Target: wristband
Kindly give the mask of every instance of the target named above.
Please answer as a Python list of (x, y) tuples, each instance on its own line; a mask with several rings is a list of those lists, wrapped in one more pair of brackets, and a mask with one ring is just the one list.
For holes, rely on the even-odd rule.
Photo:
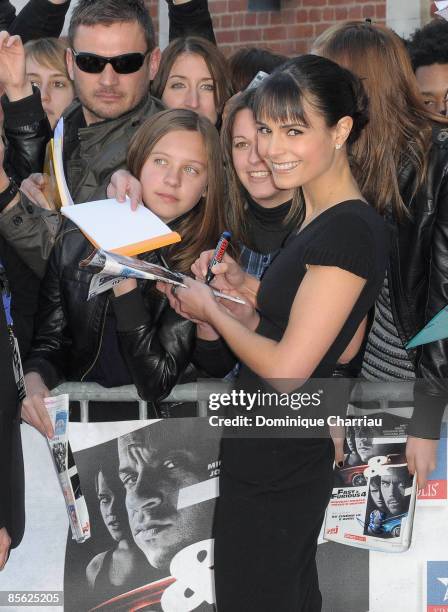
[(5, 190), (0, 193), (0, 214), (8, 206), (17, 194), (19, 190), (18, 186), (12, 178), (11, 178), (8, 186)]

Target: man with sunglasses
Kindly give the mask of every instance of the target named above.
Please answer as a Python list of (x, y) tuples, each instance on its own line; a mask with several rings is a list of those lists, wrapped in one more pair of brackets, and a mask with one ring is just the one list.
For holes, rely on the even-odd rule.
[[(152, 22), (142, 0), (80, 0), (74, 10), (70, 23), (67, 61), (78, 99), (64, 114), (64, 159), (69, 187), (75, 203), (106, 197), (105, 186), (116, 169), (125, 166), (125, 152), (130, 138), (143, 119), (162, 109), (160, 103), (148, 95), (149, 83), (157, 70), (161, 52), (155, 46)], [(51, 131), (42, 108), (39, 92), (25, 80), (23, 48), (18, 37), (11, 37), (5, 32), (0, 32), (0, 82), (4, 82), (7, 95), (2, 98), (5, 115), (5, 134), (10, 146), (6, 158), (6, 166), (17, 179), (29, 178), (21, 186), (22, 192), (42, 208), (50, 208), (47, 198), (48, 178), (41, 174), (44, 162), (46, 144), (51, 137)], [(215, 41), (207, 0), (169, 0), (170, 39), (195, 34)], [(13, 244), (16, 236), (24, 236), (29, 214), (24, 206), (20, 206), (0, 217), (0, 233)], [(20, 211), (22, 223), (14, 225), (14, 220)]]
[[(136, 111), (136, 120), (142, 116), (137, 112), (141, 105), (144, 118), (162, 109), (160, 105), (149, 97), (149, 86), (157, 71), (160, 60), (160, 51), (155, 45), (151, 19), (145, 7), (137, 2), (118, 2), (114, 0), (100, 0), (93, 5), (83, 0), (75, 8), (69, 28), (69, 47), (66, 58), (69, 74), (74, 83), (77, 96), (82, 106), (83, 115), (87, 126), (106, 120), (115, 120), (132, 111)], [(117, 15), (121, 20), (110, 23), (107, 11), (116, 8), (116, 4), (120, 5)], [(123, 20), (123, 4), (128, 7), (127, 19)], [(132, 12), (136, 12), (134, 20), (130, 19)]]
[[(75, 203), (106, 197), (106, 187), (114, 171), (125, 166), (127, 145), (134, 132), (145, 119), (163, 109), (163, 105), (149, 94), (150, 81), (156, 74), (160, 59), (160, 51), (156, 46), (151, 18), (142, 0), (80, 0), (73, 11), (69, 29), (69, 46), (66, 57), (69, 74), (73, 82), (77, 97), (64, 113), (64, 164), (68, 185)], [(12, 148), (19, 150), (27, 146), (25, 141), (34, 135), (33, 124), (46, 125), (46, 137), (40, 139), (41, 147), (35, 158), (36, 166), (42, 162), (44, 148), (51, 135), (51, 130), (43, 119), (39, 95), (26, 80), (21, 64), (23, 48), (18, 37), (6, 37), (6, 33), (0, 33), (0, 80), (5, 83), (6, 96), (1, 100), (5, 110), (5, 133)]]

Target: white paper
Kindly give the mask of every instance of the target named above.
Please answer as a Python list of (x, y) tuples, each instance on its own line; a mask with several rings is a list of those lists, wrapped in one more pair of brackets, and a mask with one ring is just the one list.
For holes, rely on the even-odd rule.
[(129, 199), (122, 204), (115, 199), (106, 199), (61, 208), (61, 213), (72, 220), (96, 245), (105, 250), (112, 251), (162, 236), (170, 235), (171, 231), (166, 224), (147, 208), (141, 205), (135, 211), (131, 210)]
[(62, 206), (73, 206), (74, 203), (68, 188), (65, 176), (63, 164), (63, 137), (64, 127), (63, 118), (62, 116), (55, 127), (53, 141), (53, 156), (54, 170)]

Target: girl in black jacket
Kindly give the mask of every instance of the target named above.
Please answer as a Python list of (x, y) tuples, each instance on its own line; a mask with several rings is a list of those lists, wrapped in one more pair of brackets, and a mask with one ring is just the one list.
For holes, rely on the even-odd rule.
[[(93, 248), (74, 224), (64, 223), (53, 250), (42, 286), (36, 333), (31, 352), (25, 366), (28, 396), (23, 403), (23, 417), (43, 431), (47, 423), (43, 399), (50, 389), (63, 380), (96, 382), (109, 387), (135, 383), (141, 396), (148, 401), (156, 402), (166, 396), (182, 377), (194, 376), (190, 363), (194, 348), (195, 334), (194, 324), (184, 320), (171, 309), (166, 298), (156, 291), (152, 282), (125, 281), (115, 289), (115, 297), (103, 294), (86, 301), (92, 274), (86, 270), (80, 270), (78, 264)], [(158, 251), (143, 254), (145, 260), (161, 263), (160, 255), (175, 271), (188, 272), (192, 263), (202, 250), (213, 247), (222, 231), (222, 162), (217, 131), (208, 120), (191, 111), (178, 109), (165, 111), (147, 120), (138, 130), (131, 142), (128, 154), (128, 168), (142, 181), (144, 203), (182, 236), (182, 242)]]

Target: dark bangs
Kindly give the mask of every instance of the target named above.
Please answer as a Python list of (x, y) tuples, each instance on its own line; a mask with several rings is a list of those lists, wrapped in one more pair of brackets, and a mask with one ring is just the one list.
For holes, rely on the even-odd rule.
[(274, 73), (269, 77), (264, 80), (257, 90), (254, 99), (254, 114), (257, 122), (271, 121), (275, 123), (286, 124), (300, 124), (308, 127), (309, 123), (304, 112), (303, 105), (304, 94), (299, 85), (294, 78), (289, 72), (281, 71)]

